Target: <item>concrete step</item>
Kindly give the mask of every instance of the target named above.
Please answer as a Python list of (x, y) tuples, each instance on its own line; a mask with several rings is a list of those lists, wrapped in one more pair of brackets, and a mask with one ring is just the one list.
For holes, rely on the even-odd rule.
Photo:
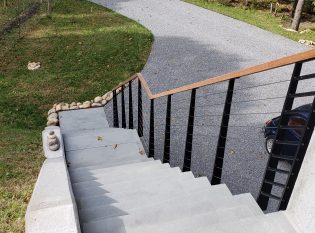
[(145, 233), (152, 233), (150, 232), (159, 233), (176, 233), (184, 231), (194, 225), (196, 228), (201, 227), (207, 225), (222, 223), (226, 223), (231, 221), (235, 221), (240, 219), (247, 218), (258, 214), (256, 211), (252, 212), (251, 208), (246, 205), (241, 205), (233, 207), (214, 210), (203, 214), (196, 214), (196, 215), (183, 218), (168, 222), (160, 223), (158, 225), (154, 224), (148, 225), (143, 225), (136, 228), (128, 231), (134, 233), (138, 232)]
[(125, 164), (129, 162), (127, 161), (132, 161), (136, 160), (141, 161), (145, 161), (148, 159), (141, 145), (134, 143), (127, 143), (125, 144), (119, 144), (101, 147), (91, 148), (80, 150), (70, 151), (66, 152), (66, 158), (70, 168), (75, 168), (80, 167), (91, 166), (101, 164)]
[(126, 182), (134, 182), (146, 184), (157, 179), (164, 179), (169, 177), (173, 175), (180, 175), (180, 168), (172, 168), (167, 164), (163, 164), (163, 165), (151, 167), (149, 166), (145, 169), (136, 173), (122, 174), (117, 175), (99, 174), (97, 176), (93, 176), (94, 180), (91, 180), (73, 184), (72, 187), (75, 193), (89, 189), (89, 190), (93, 190), (93, 188), (97, 188), (102, 186), (106, 187), (106, 185), (110, 184)]
[[(128, 232), (132, 232), (141, 226), (154, 224), (158, 227), (159, 223), (174, 221), (174, 220), (193, 216), (197, 214), (205, 213), (221, 209), (230, 208), (241, 205), (245, 205), (254, 200), (250, 194), (244, 194), (231, 197), (214, 198), (210, 195), (203, 194), (201, 195), (196, 195), (192, 198), (187, 199), (186, 201), (182, 200), (178, 203), (173, 200), (166, 202), (162, 205), (154, 206), (154, 208), (137, 209), (136, 211), (129, 215), (104, 219), (96, 221), (91, 221), (83, 224), (82, 227), (84, 232), (95, 233), (105, 233), (109, 232), (113, 233)], [(211, 232), (206, 230), (202, 232)], [(190, 232), (195, 232), (190, 229)]]
[(156, 161), (152, 158), (147, 158), (147, 160), (141, 161), (129, 161), (129, 163), (128, 164), (124, 164), (113, 166), (114, 165), (108, 166), (106, 162), (97, 164), (97, 165), (86, 166), (80, 167), (75, 167), (73, 168), (68, 166), (68, 170), (71, 177), (72, 173), (75, 177), (77, 173), (81, 173), (88, 172), (91, 170), (106, 169), (115, 169), (121, 166), (126, 166), (140, 164), (150, 162)]
[(213, 232), (236, 233), (253, 233), (251, 232), (260, 233), (297, 233), (291, 225), (283, 215), (278, 213), (273, 214), (273, 219), (266, 217), (266, 215), (254, 216), (234, 221), (215, 224), (209, 224), (206, 226), (201, 227), (191, 226), (187, 228), (180, 233), (191, 233), (192, 231), (195, 233)]
[(106, 174), (113, 175), (125, 174), (125, 171), (132, 172), (136, 172), (141, 169), (146, 168), (154, 164), (154, 165), (158, 167), (162, 164), (160, 160), (153, 160), (149, 160), (142, 162), (137, 163), (127, 164), (111, 167), (106, 167), (106, 165), (102, 164), (101, 164), (73, 169), (69, 169), (69, 173), (72, 178), (74, 183), (83, 181), (87, 181), (86, 177), (90, 175)]
[(103, 218), (108, 218), (116, 216), (131, 215), (141, 210), (141, 212), (150, 211), (157, 208), (162, 208), (162, 206), (167, 206), (171, 204), (177, 205), (174, 203), (184, 203), (181, 205), (185, 205), (185, 203), (191, 201), (195, 201), (198, 196), (205, 195), (211, 196), (214, 200), (217, 198), (222, 198), (226, 194), (227, 197), (230, 197), (230, 193), (227, 189), (226, 186), (222, 185), (214, 188), (203, 189), (199, 191), (194, 190), (186, 193), (182, 193), (175, 196), (174, 195), (170, 196), (165, 199), (161, 199), (154, 202), (150, 201), (144, 202), (140, 200), (136, 204), (135, 202), (115, 203), (108, 205), (101, 206), (96, 208), (92, 208), (80, 210), (79, 214), (81, 222), (86, 222)]
[[(112, 169), (109, 173), (109, 168), (105, 168), (94, 170), (86, 171), (83, 173), (71, 174), (72, 180), (72, 186), (73, 188), (78, 187), (84, 185), (84, 186), (88, 186), (90, 181), (92, 182), (93, 181), (105, 177), (109, 179), (133, 179), (135, 178), (151, 172), (152, 171), (163, 169), (167, 169), (170, 168), (169, 164), (162, 164), (159, 161), (155, 160), (152, 161), (148, 161), (152, 163), (143, 162), (148, 164), (145, 165), (147, 166), (130, 166), (135, 164), (130, 164), (119, 166), (115, 166), (121, 168), (116, 170)], [(137, 165), (142, 163), (135, 163)], [(116, 168), (114, 167), (109, 167), (112, 168)]]
[(134, 143), (138, 143), (140, 148), (142, 146), (141, 142), (136, 130), (123, 129), (119, 128), (102, 128), (104, 129), (99, 129), (87, 130), (65, 135), (64, 138), (65, 151), (83, 150), (84, 149), (100, 147), (111, 146), (118, 144)]
[[(179, 183), (179, 182), (172, 187), (161, 189), (159, 187), (155, 187), (152, 189), (146, 189), (142, 187), (128, 192), (114, 193), (107, 193), (102, 195), (86, 198), (77, 199), (77, 205), (79, 209), (91, 208), (98, 205), (107, 205), (113, 203), (128, 203), (133, 206), (134, 205), (140, 206), (144, 203), (151, 202), (157, 202), (161, 200), (165, 200), (171, 197), (176, 196), (190, 194), (191, 192), (203, 190), (208, 190), (210, 186), (208, 179), (204, 177), (193, 180), (186, 180), (186, 182)], [(229, 191), (225, 194), (231, 196), (231, 193)]]
[[(169, 175), (161, 175), (161, 177), (157, 176), (152, 178), (149, 182), (145, 182), (146, 180), (139, 179), (137, 180), (130, 180), (132, 181), (127, 180), (123, 182), (108, 184), (100, 186), (84, 189), (74, 190), (75, 195), (76, 199), (80, 199), (85, 198), (91, 196), (100, 195), (108, 193), (113, 195), (115, 194), (128, 193), (139, 192), (139, 196), (141, 191), (145, 192), (146, 190), (152, 191), (156, 189), (160, 189), (164, 188), (167, 189), (173, 186), (180, 185), (189, 180), (193, 180), (194, 178), (193, 173), (189, 172), (181, 174), (179, 168), (173, 168), (164, 172)], [(121, 199), (117, 199), (118, 201)]]
[(104, 128), (108, 128), (109, 126), (108, 122), (105, 115), (104, 109), (105, 108), (102, 107), (98, 108), (85, 109), (66, 111), (62, 111), (58, 113), (60, 122), (60, 126), (62, 134), (66, 135), (87, 130)]

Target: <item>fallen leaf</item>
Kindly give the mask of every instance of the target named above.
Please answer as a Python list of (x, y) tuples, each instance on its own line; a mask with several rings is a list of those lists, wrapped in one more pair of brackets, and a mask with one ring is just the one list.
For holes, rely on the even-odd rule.
[(116, 149), (118, 145), (117, 144), (115, 144), (111, 146), (114, 148), (112, 149)]
[(101, 136), (97, 136), (97, 140), (99, 141), (103, 141), (103, 137)]

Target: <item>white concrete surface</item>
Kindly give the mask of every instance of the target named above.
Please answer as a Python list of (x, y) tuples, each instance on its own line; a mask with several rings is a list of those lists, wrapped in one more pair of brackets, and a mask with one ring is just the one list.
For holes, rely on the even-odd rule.
[(26, 233), (81, 233), (80, 229), (76, 204), (73, 197), (71, 186), (65, 162), (64, 157), (58, 157), (60, 158), (48, 159), (44, 162), (37, 180), (26, 214)]
[(313, 133), (303, 164), (293, 191), (286, 213), (299, 232), (304, 233), (315, 233), (315, 197), (314, 199), (315, 191), (315, 133)]
[[(70, 180), (65, 159), (63, 140), (61, 135), (60, 128), (56, 126), (51, 127), (46, 127), (42, 134), (44, 152), (46, 159), (43, 164), (40, 172), (30, 201), (27, 208), (25, 219), (25, 225), (26, 233), (81, 233), (76, 203), (73, 194)], [(49, 150), (47, 143), (47, 134), (53, 130), (60, 141), (60, 148), (56, 151)]]

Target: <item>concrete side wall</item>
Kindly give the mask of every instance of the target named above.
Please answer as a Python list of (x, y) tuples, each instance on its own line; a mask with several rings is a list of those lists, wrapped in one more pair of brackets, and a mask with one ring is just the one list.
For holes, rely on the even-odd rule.
[[(80, 228), (76, 204), (73, 195), (64, 154), (63, 156), (46, 159), (42, 167), (35, 186), (26, 214), (26, 233), (80, 233)], [(60, 150), (63, 152), (63, 148)], [(45, 144), (45, 139), (43, 143)]]
[(315, 132), (314, 132), (310, 143), (299, 175), (287, 209), (286, 213), (289, 218), (298, 231), (302, 233), (314, 233), (315, 231), (315, 175)]

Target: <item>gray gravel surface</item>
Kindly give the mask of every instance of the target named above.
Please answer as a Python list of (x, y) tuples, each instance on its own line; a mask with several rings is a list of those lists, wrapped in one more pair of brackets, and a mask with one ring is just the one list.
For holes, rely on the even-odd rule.
[[(309, 47), (250, 25), (199, 7), (177, 0), (94, 0), (94, 2), (103, 5), (128, 17), (137, 21), (153, 32), (155, 39), (152, 51), (148, 61), (142, 73), (154, 93), (202, 80), (213, 76), (264, 62), (310, 49)], [(262, 178), (268, 157), (264, 147), (264, 139), (261, 128), (266, 120), (278, 115), (281, 110), (288, 85), (293, 66), (289, 66), (237, 80), (231, 119), (228, 135), (223, 174), (223, 180), (234, 194), (250, 192), (257, 197)], [(202, 88), (197, 91), (195, 128), (194, 133), (194, 143), (192, 155), (192, 170), (196, 176), (207, 176), (211, 178), (215, 152), (224, 100), (226, 93), (212, 94), (226, 91), (227, 83), (222, 83), (210, 87)], [(185, 143), (190, 92), (172, 96), (171, 165), (176, 166), (182, 166)], [(155, 131), (156, 143), (156, 158), (161, 158), (163, 149), (166, 99), (162, 98), (155, 101), (156, 123)], [(145, 131), (144, 144), (148, 144), (149, 104), (144, 94), (144, 117)], [(298, 86), (300, 91), (315, 90), (314, 80), (309, 80)], [(304, 65), (303, 73), (315, 72), (314, 62)], [(295, 106), (311, 101), (309, 98), (303, 98), (295, 102)], [(110, 122), (111, 119), (111, 105), (106, 110)], [(134, 89), (134, 101), (138, 97)], [(282, 163), (282, 167), (288, 167), (288, 164)], [(270, 86), (264, 84), (276, 82)], [(243, 88), (262, 85), (254, 88)], [(269, 209), (274, 209), (274, 203)]]

